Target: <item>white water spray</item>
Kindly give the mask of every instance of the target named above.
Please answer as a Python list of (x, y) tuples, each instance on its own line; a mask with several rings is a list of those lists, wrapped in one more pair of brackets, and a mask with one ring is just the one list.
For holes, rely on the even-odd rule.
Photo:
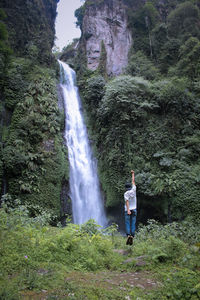
[(65, 137), (68, 150), (68, 154), (70, 166), (70, 196), (72, 200), (73, 221), (77, 224), (81, 224), (93, 218), (99, 225), (104, 226), (106, 225), (106, 220), (97, 173), (97, 168), (95, 160), (93, 157), (89, 143), (86, 127), (84, 123), (81, 107), (80, 98), (78, 93), (78, 89), (75, 85), (75, 72), (66, 64), (60, 61), (59, 61), (61, 72), (61, 85), (63, 93), (65, 109)]

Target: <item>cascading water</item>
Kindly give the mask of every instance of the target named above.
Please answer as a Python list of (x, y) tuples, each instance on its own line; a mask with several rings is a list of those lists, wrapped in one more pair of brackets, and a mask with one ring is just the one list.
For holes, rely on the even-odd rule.
[(80, 98), (78, 93), (78, 89), (75, 85), (75, 72), (66, 64), (60, 61), (59, 61), (61, 72), (61, 85), (63, 93), (65, 109), (65, 137), (68, 150), (68, 154), (70, 166), (70, 195), (72, 202), (73, 221), (77, 224), (81, 224), (93, 218), (99, 225), (104, 226), (106, 225), (106, 220), (97, 173), (97, 167), (90, 148), (86, 127), (84, 123), (81, 107)]

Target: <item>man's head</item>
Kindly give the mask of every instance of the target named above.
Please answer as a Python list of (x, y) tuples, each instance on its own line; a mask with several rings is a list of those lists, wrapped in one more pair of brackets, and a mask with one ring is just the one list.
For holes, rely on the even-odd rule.
[(130, 182), (126, 182), (125, 185), (126, 190), (131, 190), (132, 186)]

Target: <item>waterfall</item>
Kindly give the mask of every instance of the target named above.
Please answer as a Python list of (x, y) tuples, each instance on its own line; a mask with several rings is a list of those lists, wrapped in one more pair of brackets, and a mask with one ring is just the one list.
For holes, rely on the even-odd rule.
[(106, 225), (106, 220), (100, 188), (97, 172), (97, 165), (92, 153), (89, 143), (86, 126), (85, 126), (82, 112), (81, 103), (77, 87), (75, 83), (76, 78), (75, 73), (68, 65), (60, 61), (59, 61), (61, 72), (61, 87), (63, 92), (65, 111), (65, 138), (68, 149), (68, 154), (70, 166), (70, 196), (72, 203), (73, 221), (77, 224), (81, 224), (93, 218), (99, 225), (104, 226)]

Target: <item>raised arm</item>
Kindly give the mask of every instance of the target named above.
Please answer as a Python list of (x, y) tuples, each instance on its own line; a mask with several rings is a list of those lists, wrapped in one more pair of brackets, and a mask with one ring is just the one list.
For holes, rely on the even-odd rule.
[(135, 185), (135, 175), (133, 170), (131, 170), (132, 178), (132, 185)]

